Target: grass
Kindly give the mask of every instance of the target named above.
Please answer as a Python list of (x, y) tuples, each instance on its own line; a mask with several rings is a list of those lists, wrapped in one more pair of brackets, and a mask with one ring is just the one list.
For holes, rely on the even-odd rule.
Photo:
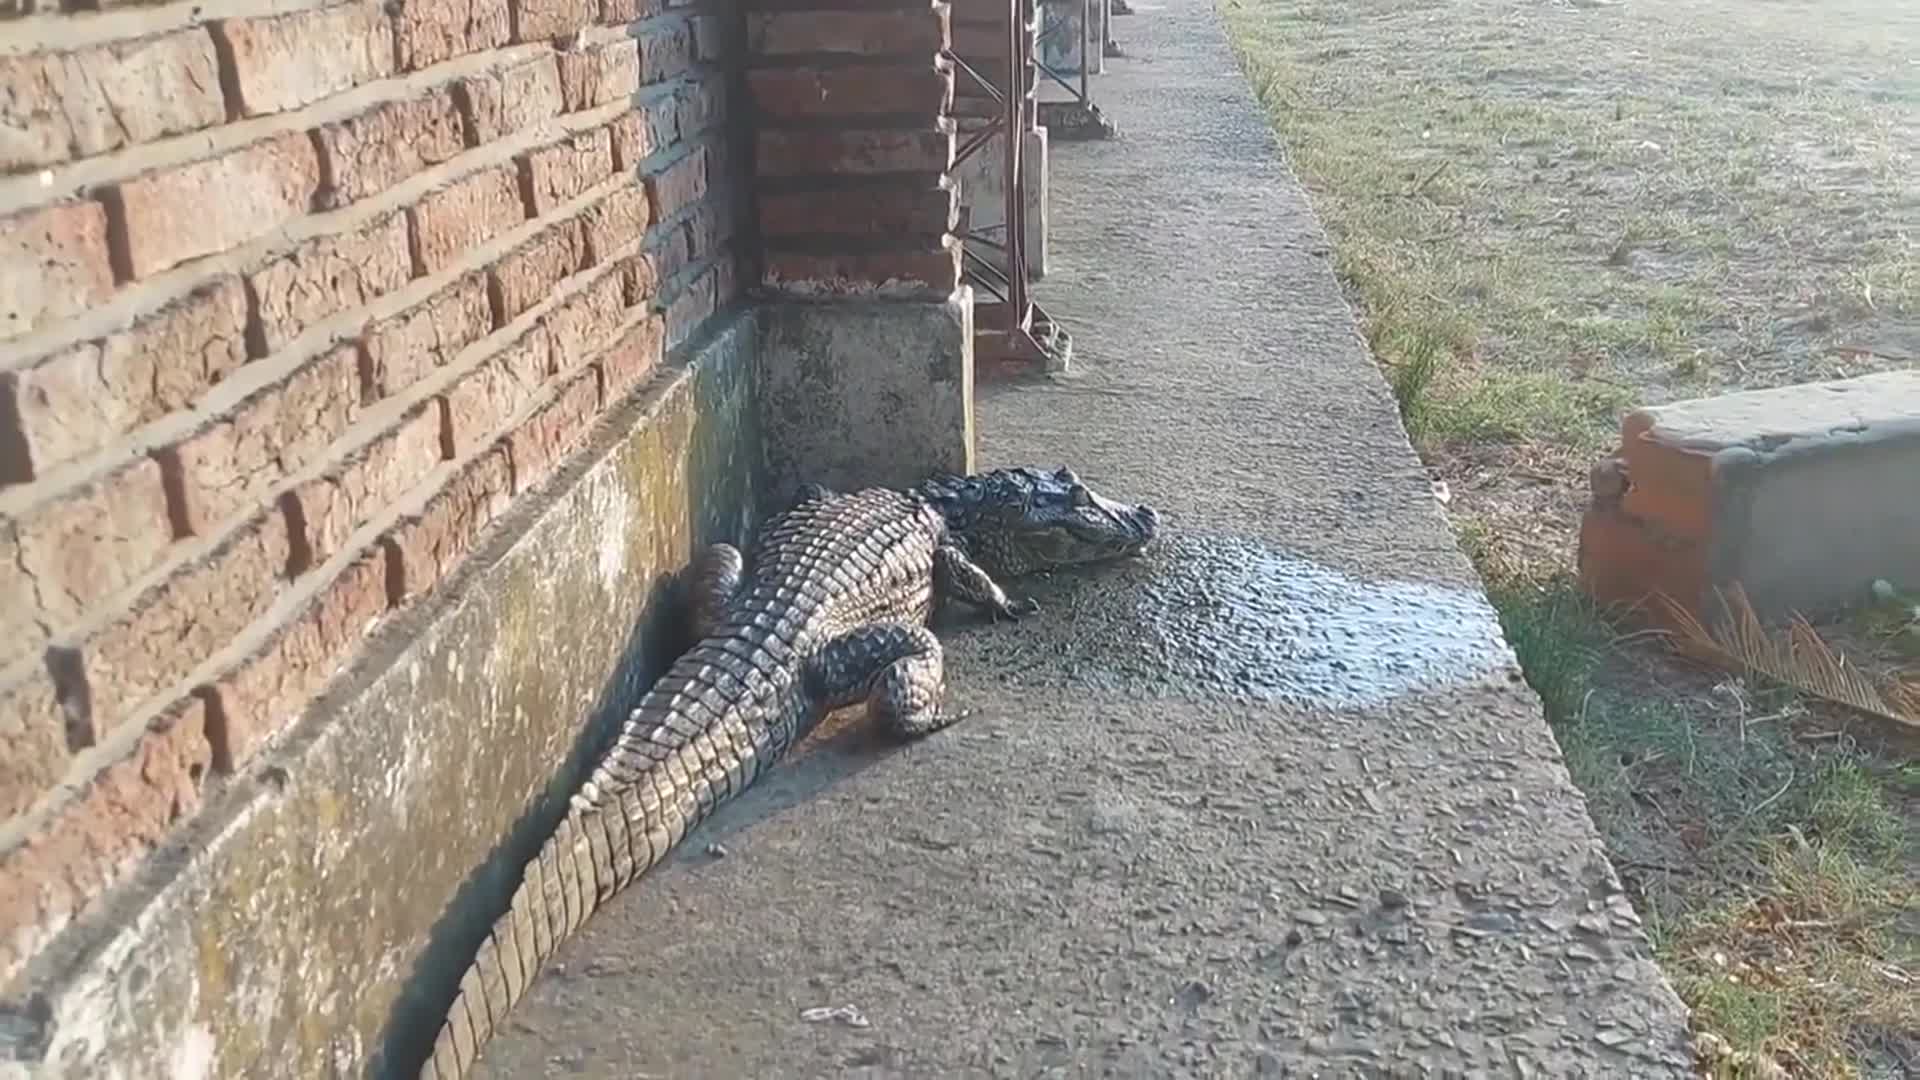
[[(1629, 638), (1582, 602), (1570, 579), (1588, 466), (1614, 438), (1622, 410), (1633, 405), (1902, 367), (1920, 363), (1920, 45), (1920, 7), (1859, 0), (1673, 0), (1658, 4), (1578, 0), (1219, 0), (1244, 66), (1333, 242), (1334, 261), (1422, 457), (1453, 494), (1447, 508), (1543, 701), (1572, 773), (1652, 928), (1660, 957), (1700, 1028), (1726, 1042), (1719, 1075), (1874, 1076), (1920, 1071), (1920, 769), (1907, 749), (1814, 700), (1677, 662), (1654, 641)], [(1920, 663), (1919, 607), (1901, 601), (1859, 614), (1850, 641), (1887, 665)]]

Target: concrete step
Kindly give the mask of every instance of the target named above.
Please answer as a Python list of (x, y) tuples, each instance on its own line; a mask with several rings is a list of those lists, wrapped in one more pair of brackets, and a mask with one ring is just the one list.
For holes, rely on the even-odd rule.
[(1715, 596), (1738, 584), (1763, 620), (1797, 612), (1812, 617), (1864, 600), (1874, 578), (1920, 584), (1920, 371), (1909, 370), (1690, 400), (1634, 410), (1623, 418), (1619, 448), (1591, 471), (1591, 501), (1583, 520), (1579, 566), (1584, 587), (1603, 604), (1640, 605), (1654, 621), (1669, 621), (1660, 598), (1665, 596), (1702, 619), (1717, 620), (1726, 614)]

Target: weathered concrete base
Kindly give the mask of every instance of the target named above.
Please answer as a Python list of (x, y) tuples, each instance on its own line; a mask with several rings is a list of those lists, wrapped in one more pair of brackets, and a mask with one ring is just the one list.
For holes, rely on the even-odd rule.
[(767, 495), (775, 506), (790, 498), (801, 483), (815, 482), (840, 490), (872, 485), (906, 486), (938, 470), (969, 471), (974, 461), (973, 394), (973, 290), (964, 285), (946, 300), (915, 303), (892, 301), (773, 301), (761, 304), (757, 376)]
[(427, 604), (386, 624), (370, 643), (369, 655), (312, 708), (283, 747), (220, 791), (174, 848), (40, 959), (8, 1001), (25, 1004), (0, 1026), (0, 1052), (11, 1042), (40, 1060), (0, 1063), (0, 1076), (153, 1078), (385, 1076), (419, 1063), (473, 948), (504, 904), (510, 880), (561, 812), (580, 771), (664, 663), (684, 646), (676, 579), (697, 543), (745, 537), (755, 505), (758, 464), (751, 362), (757, 323), (742, 312), (603, 421), (576, 460), (496, 523), (492, 536)]
[[(1594, 498), (1583, 522), (1579, 567), (1587, 590), (1604, 603), (1643, 604), (1657, 592), (1685, 605), (1698, 617), (1716, 621), (1727, 614), (1714, 595), (1737, 583), (1762, 619), (1827, 613), (1864, 599), (1876, 576), (1910, 586), (1920, 582), (1920, 371), (1897, 371), (1853, 379), (1739, 393), (1636, 410), (1623, 419), (1621, 449), (1593, 470)], [(1657, 620), (1667, 615), (1656, 603), (1646, 613)]]
[(1037, 110), (1040, 122), (1046, 127), (1055, 141), (1080, 141), (1110, 139), (1118, 133), (1117, 125), (1094, 102), (1068, 101), (1039, 101)]
[[(961, 203), (968, 210), (969, 230), (1003, 244), (1005, 237), (1005, 141), (996, 137), (983, 145), (954, 170)], [(1027, 132), (1021, 150), (1026, 176), (1024, 204), (1026, 259), (1030, 279), (1043, 279), (1047, 270), (1049, 135), (1045, 127), (1037, 126)], [(975, 243), (971, 251), (1004, 270), (1006, 265), (1004, 251)], [(964, 143), (974, 129), (963, 129), (960, 136)]]

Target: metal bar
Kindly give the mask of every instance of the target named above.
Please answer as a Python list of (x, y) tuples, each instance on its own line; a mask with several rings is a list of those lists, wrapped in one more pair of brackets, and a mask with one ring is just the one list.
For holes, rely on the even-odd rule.
[(1079, 68), (1079, 80), (1080, 86), (1078, 95), (1082, 101), (1087, 100), (1089, 93), (1089, 77), (1092, 55), (1090, 51), (1093, 33), (1092, 10), (1093, 0), (1081, 0), (1082, 16), (1082, 37)]
[(1008, 225), (1005, 248), (1007, 261), (1009, 324), (1006, 329), (1011, 334), (1023, 328), (1027, 303), (1025, 274), (1021, 155), (1026, 125), (1025, 92), (1016, 93), (1012, 84), (1016, 79), (1023, 89), (1027, 81), (1026, 72), (1033, 50), (1023, 9), (1029, 0), (1007, 0), (1010, 18), (1008, 48), (1010, 85), (1007, 93), (1004, 128), (1007, 140), (1004, 175), (1004, 220)]
[(997, 132), (1002, 122), (999, 118), (994, 118), (965, 144), (956, 151), (953, 167), (956, 167), (989, 141)]
[(958, 69), (973, 81), (977, 89), (982, 89), (997, 103), (1001, 101), (1001, 96), (997, 88), (985, 77), (980, 74), (950, 49), (943, 54), (956, 65)]

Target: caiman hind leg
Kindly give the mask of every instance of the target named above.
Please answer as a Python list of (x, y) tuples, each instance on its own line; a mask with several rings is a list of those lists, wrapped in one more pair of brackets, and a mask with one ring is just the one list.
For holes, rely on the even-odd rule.
[(811, 659), (807, 671), (808, 685), (825, 709), (832, 710), (865, 701), (870, 714), (900, 738), (911, 739), (927, 736), (965, 718), (969, 712), (945, 712), (941, 706), (944, 695), (944, 664), (942, 644), (925, 626), (904, 622), (889, 622), (868, 625), (832, 640)]
[(714, 543), (703, 550), (695, 559), (689, 573), (690, 620), (693, 639), (697, 641), (708, 637), (724, 622), (727, 608), (740, 587), (744, 574), (744, 557), (738, 548), (728, 543)]
[(934, 582), (936, 591), (941, 595), (986, 608), (997, 617), (1019, 618), (1039, 611), (1039, 603), (1030, 597), (1013, 600), (986, 571), (972, 561), (962, 549), (945, 543), (935, 551)]

